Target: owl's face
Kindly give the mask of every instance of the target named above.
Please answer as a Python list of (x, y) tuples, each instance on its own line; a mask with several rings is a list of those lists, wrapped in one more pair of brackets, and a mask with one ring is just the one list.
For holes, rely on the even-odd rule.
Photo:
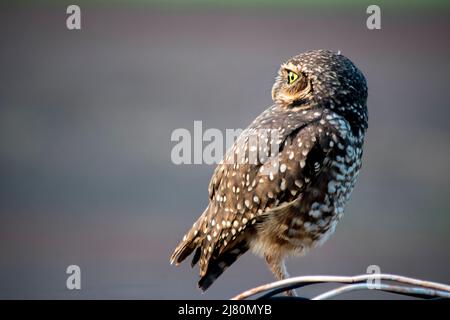
[(281, 66), (272, 89), (272, 98), (274, 103), (284, 108), (298, 107), (302, 108), (323, 108), (330, 109), (346, 118), (352, 126), (359, 127), (365, 130), (367, 126), (367, 109), (366, 105), (367, 95), (367, 87), (365, 78), (358, 68), (347, 58), (339, 53), (325, 50), (316, 50), (300, 54), (292, 58)]
[(301, 66), (295, 63), (291, 60), (281, 65), (274, 85), (272, 89), (272, 98), (276, 104), (285, 106), (294, 105), (299, 105), (311, 92), (311, 82), (306, 75), (302, 73)]

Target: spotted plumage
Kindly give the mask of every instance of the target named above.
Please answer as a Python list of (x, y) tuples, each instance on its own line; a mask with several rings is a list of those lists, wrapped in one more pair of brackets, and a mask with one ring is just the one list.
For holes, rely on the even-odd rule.
[(367, 97), (367, 88), (364, 76), (349, 59), (338, 53), (322, 50), (317, 50), (301, 54), (282, 64), (272, 90), (273, 105), (256, 118), (242, 133), (215, 170), (209, 186), (209, 204), (175, 250), (170, 261), (179, 263), (194, 251), (192, 266), (199, 262), (200, 270), (199, 288), (205, 290), (241, 255), (249, 249), (265, 258), (271, 270), (279, 280), (288, 276), (283, 262), (286, 256), (304, 254), (311, 248), (321, 244), (333, 233), (351, 193), (361, 166), (362, 149), (368, 120), (366, 103)]

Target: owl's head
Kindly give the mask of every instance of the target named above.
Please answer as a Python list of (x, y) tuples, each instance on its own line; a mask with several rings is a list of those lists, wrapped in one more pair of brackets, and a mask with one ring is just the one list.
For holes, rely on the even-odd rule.
[(284, 108), (300, 107), (300, 109), (317, 108), (328, 108), (346, 118), (352, 126), (356, 126), (365, 130), (367, 126), (367, 87), (365, 78), (359, 69), (347, 58), (341, 54), (326, 50), (316, 50), (303, 53), (292, 58), (281, 65), (272, 90), (272, 98), (274, 103)]

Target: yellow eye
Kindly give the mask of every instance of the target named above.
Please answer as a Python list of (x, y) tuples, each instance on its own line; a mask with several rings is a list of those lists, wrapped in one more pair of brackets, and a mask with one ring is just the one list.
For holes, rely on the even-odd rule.
[(298, 74), (294, 73), (293, 71), (289, 71), (288, 74), (288, 84), (292, 84), (293, 83), (299, 78)]

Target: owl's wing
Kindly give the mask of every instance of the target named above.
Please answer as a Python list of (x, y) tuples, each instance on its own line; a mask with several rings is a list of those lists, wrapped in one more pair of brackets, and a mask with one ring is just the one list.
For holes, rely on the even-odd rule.
[[(279, 210), (300, 197), (307, 186), (319, 173), (324, 166), (332, 135), (319, 124), (321, 113), (312, 118), (291, 119), (283, 118), (283, 123), (277, 123), (275, 115), (267, 114), (263, 117), (259, 116), (249, 128), (244, 131), (215, 170), (209, 186), (210, 203), (208, 207), (176, 250), (172, 257), (173, 261), (179, 262), (196, 249), (192, 263), (200, 262), (200, 277), (199, 286), (205, 291), (221, 273), (249, 248), (249, 239), (254, 233), (254, 225), (267, 214), (274, 210)], [(255, 135), (266, 144), (257, 142), (257, 149), (263, 148), (273, 136), (264, 129), (284, 128), (274, 136), (277, 140), (278, 155), (270, 157), (262, 157), (254, 164), (248, 152), (255, 149)], [(269, 126), (263, 126), (266, 118), (270, 119)]]

